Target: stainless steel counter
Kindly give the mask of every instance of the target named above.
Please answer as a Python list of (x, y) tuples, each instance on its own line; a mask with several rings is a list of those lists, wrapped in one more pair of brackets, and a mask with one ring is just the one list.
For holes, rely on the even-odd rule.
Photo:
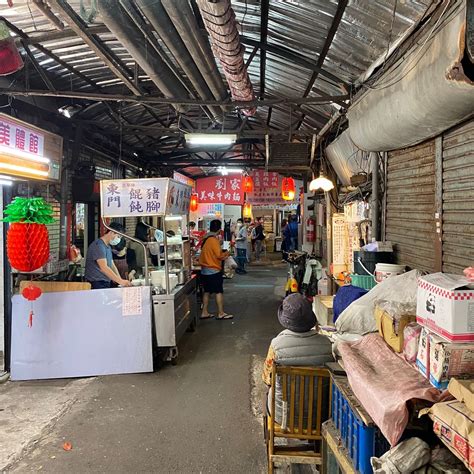
[(174, 347), (189, 327), (195, 327), (198, 315), (197, 309), (196, 280), (195, 274), (184, 285), (180, 285), (175, 288), (171, 294), (152, 295), (155, 333), (158, 347)]

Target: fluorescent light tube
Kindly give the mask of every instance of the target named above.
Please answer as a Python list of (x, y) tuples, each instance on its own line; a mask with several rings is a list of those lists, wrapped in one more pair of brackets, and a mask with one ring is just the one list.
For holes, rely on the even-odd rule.
[(24, 166), (20, 166), (7, 163), (0, 163), (0, 169), (4, 169), (18, 172), (23, 173), (40, 176), (46, 177), (50, 174), (49, 173), (48, 171), (39, 170), (31, 168)]
[(4, 151), (4, 153), (23, 158), (33, 161), (49, 164), (50, 162), (49, 158), (34, 155), (25, 151), (10, 148), (10, 147), (4, 145), (0, 145), (0, 152)]
[(0, 186), (2, 185), (11, 186), (13, 183), (14, 182), (10, 180), (0, 179)]
[(229, 134), (207, 133), (191, 133), (189, 134), (185, 134), (185, 139), (188, 144), (193, 145), (230, 145), (234, 143), (237, 139), (237, 134)]

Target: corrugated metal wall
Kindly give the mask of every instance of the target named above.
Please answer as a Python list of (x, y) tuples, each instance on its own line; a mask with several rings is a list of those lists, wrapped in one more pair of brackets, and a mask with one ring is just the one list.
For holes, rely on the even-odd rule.
[(468, 266), (474, 265), (474, 119), (467, 123), (443, 135), (443, 271), (450, 273), (459, 273)]
[(394, 151), (388, 153), (387, 190), (386, 239), (395, 244), (395, 253), (397, 262), (415, 268), (431, 272), (435, 271), (435, 254), (434, 250), (435, 230), (435, 143), (433, 139), (416, 146)]

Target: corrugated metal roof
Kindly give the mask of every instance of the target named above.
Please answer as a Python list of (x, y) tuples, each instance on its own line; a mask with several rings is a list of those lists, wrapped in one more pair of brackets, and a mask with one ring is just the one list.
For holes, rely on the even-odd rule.
[[(347, 6), (323, 64), (323, 69), (349, 84), (353, 82), (400, 37), (422, 18), (432, 1), (428, 0), (397, 1), (393, 0), (350, 0)], [(278, 47), (313, 64), (317, 62), (325, 43), (338, 7), (337, 0), (270, 0), (267, 43), (269, 47)], [(7, 0), (0, 0), (1, 15), (29, 36), (43, 38), (42, 45), (105, 92), (130, 93), (126, 87), (80, 37), (61, 33), (28, 0), (16, 0), (13, 8), (7, 8)], [(310, 83), (313, 71), (273, 50), (266, 53), (265, 97), (271, 98), (303, 96)], [(304, 116), (301, 128), (308, 131), (320, 129), (336, 109), (330, 103), (322, 104), (305, 104), (291, 110), (289, 106), (272, 106), (269, 126), (273, 129), (288, 130), (291, 123), (294, 128)], [(153, 114), (174, 130), (178, 130), (178, 123), (172, 121), (175, 113), (171, 106), (153, 105), (151, 114), (141, 105), (124, 104), (113, 108), (128, 122), (134, 124), (158, 124)], [(91, 91), (91, 85), (32, 46), (33, 53), (59, 90)], [(261, 4), (260, 0), (232, 0), (233, 5), (243, 38), (260, 42)], [(132, 73), (135, 66), (134, 58), (113, 35), (101, 27), (100, 15), (89, 25), (98, 29), (97, 37)], [(157, 145), (156, 138), (127, 134), (124, 138), (128, 144), (140, 147), (155, 147), (164, 154), (178, 145), (176, 140)], [(308, 97), (318, 96), (317, 89), (329, 95), (342, 94), (341, 86), (319, 73)], [(107, 114), (107, 108), (101, 104), (94, 107), (87, 107), (80, 117), (86, 120), (97, 120), (109, 127), (118, 126)], [(258, 51), (249, 66), (248, 71), (256, 93), (260, 93), (260, 65), (261, 55)], [(248, 119), (247, 126), (257, 130), (265, 129), (270, 107), (259, 107), (257, 116)], [(203, 111), (195, 107), (186, 115), (197, 127), (206, 128)], [(146, 93), (160, 93), (146, 74), (140, 72), (139, 83)], [(157, 37), (159, 43), (186, 84), (192, 89), (188, 80), (161, 40)], [(225, 126), (238, 126), (237, 114), (231, 111), (225, 119)], [(32, 87), (44, 88), (44, 83), (30, 70)], [(69, 0), (69, 4), (79, 14), (81, 0)], [(245, 60), (249, 59), (254, 47), (246, 46)]]

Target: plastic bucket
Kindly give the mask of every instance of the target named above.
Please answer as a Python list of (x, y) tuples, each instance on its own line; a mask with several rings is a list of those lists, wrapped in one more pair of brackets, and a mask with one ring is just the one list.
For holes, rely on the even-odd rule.
[(401, 265), (382, 263), (377, 263), (375, 270), (375, 277), (377, 282), (379, 283), (388, 278), (394, 276), (399, 275), (405, 272), (405, 266)]

